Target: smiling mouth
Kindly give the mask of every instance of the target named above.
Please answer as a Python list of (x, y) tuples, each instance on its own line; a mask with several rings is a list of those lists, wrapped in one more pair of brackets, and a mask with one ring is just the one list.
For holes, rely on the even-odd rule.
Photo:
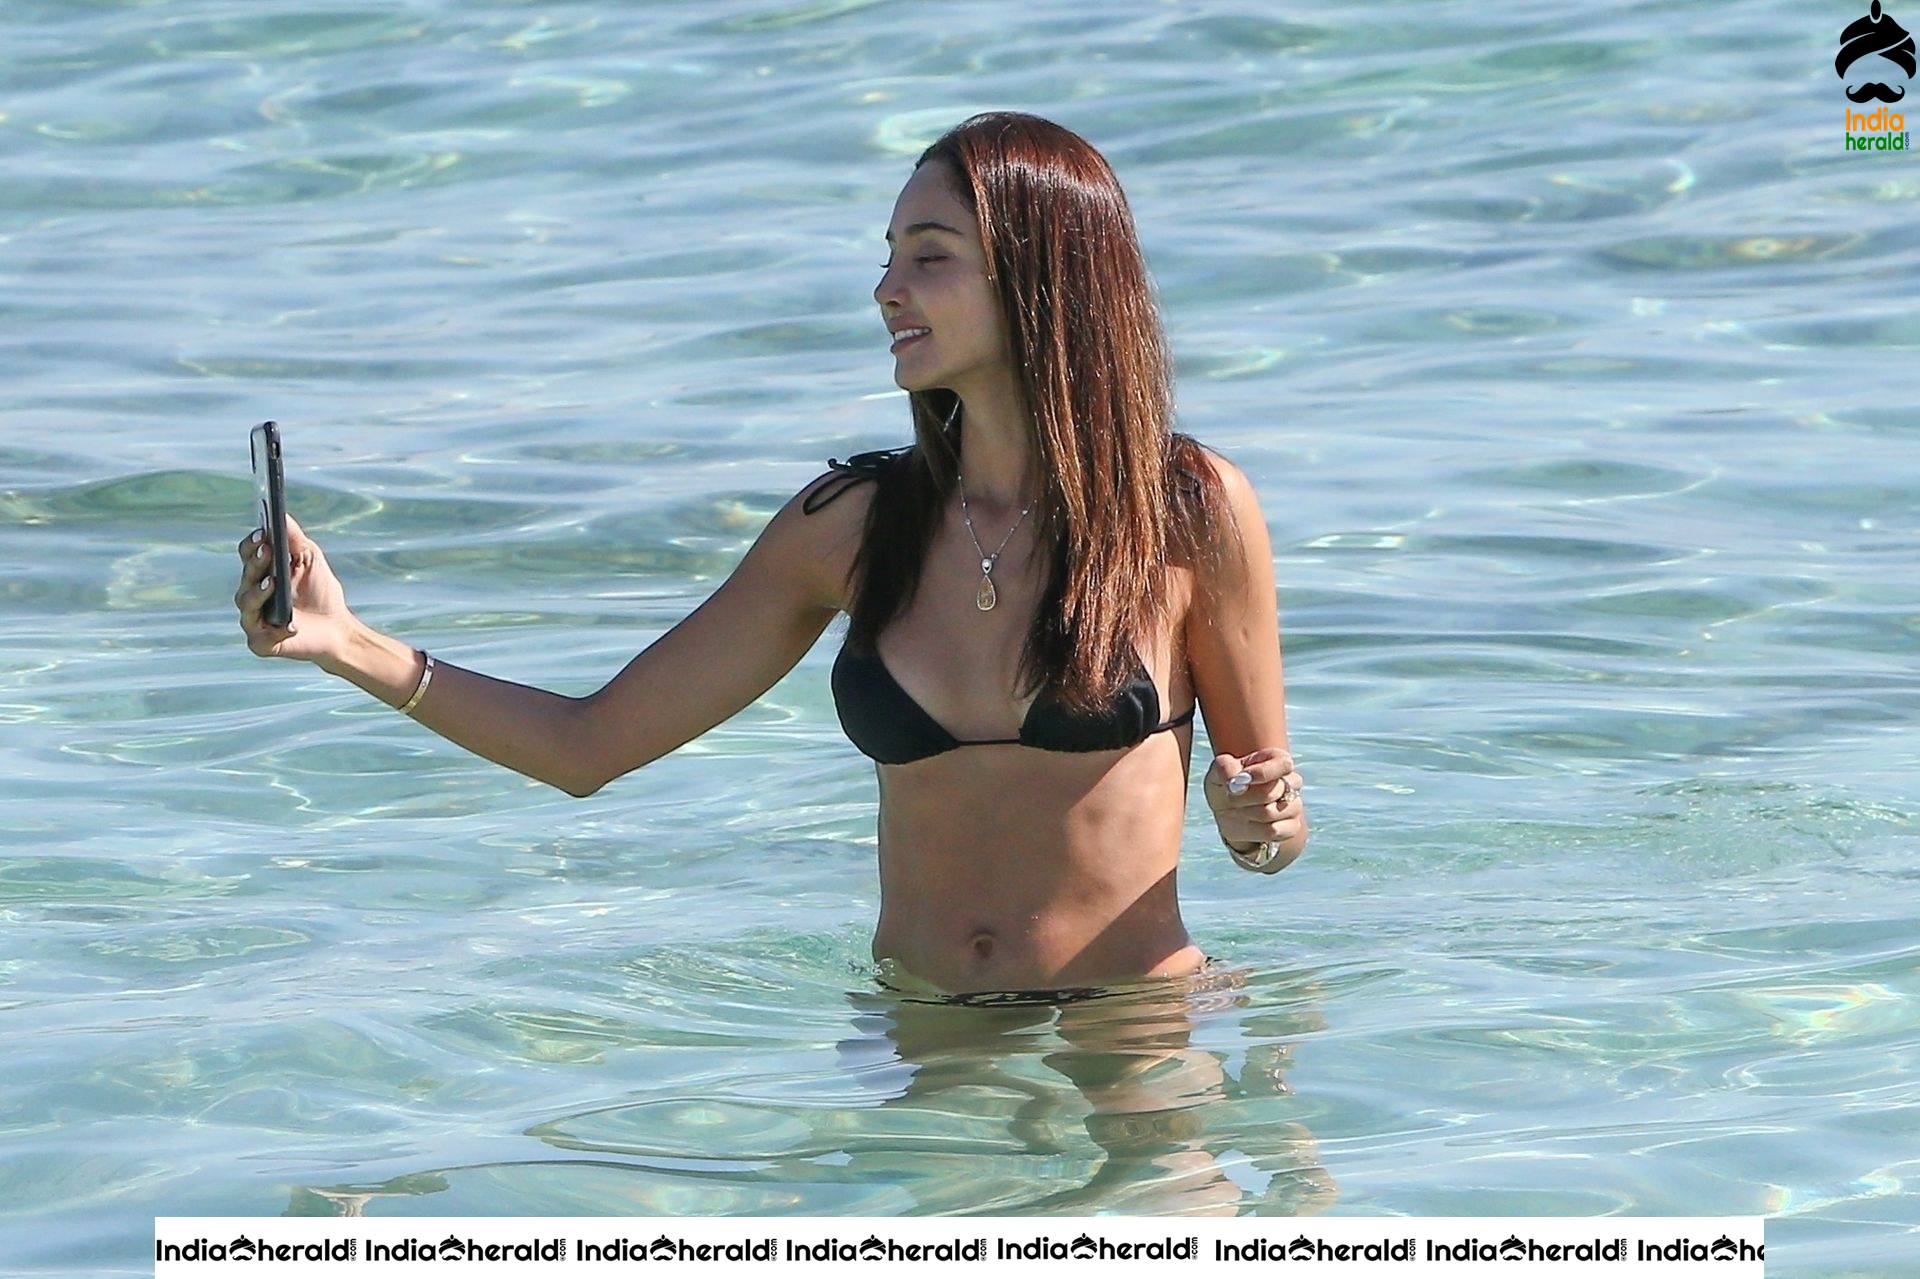
[(930, 335), (930, 331), (911, 336), (897, 339), (890, 344), (890, 351), (901, 351), (905, 346), (921, 340)]

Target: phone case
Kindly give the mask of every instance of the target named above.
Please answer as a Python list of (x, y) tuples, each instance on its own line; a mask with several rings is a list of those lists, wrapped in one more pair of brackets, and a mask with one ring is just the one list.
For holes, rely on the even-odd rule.
[(258, 502), (259, 526), (266, 531), (272, 547), (270, 572), (275, 583), (262, 609), (262, 620), (271, 626), (284, 627), (291, 621), (290, 556), (286, 534), (284, 489), (280, 435), (276, 422), (269, 420), (254, 427), (250, 435), (252, 464)]

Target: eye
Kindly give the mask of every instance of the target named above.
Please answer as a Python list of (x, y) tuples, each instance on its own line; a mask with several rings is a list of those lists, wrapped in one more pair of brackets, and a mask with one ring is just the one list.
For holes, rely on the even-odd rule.
[[(914, 258), (915, 263), (923, 263), (941, 260), (944, 260), (945, 255), (922, 255)], [(893, 262), (890, 261), (880, 264), (881, 269), (885, 270), (891, 268)]]

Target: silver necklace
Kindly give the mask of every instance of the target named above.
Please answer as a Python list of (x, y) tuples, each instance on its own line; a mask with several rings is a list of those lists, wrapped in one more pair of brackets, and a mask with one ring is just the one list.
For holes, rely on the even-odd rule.
[[(971, 521), (965, 492), (964, 475), (958, 470), (956, 450), (956, 475), (959, 482), (964, 521), (980, 557), (982, 580), (976, 592), (976, 608), (981, 611), (989, 611), (997, 605), (997, 594), (990, 573), (1001, 553), (1031, 509), (1031, 504), (1023, 508), (1020, 516), (1009, 530), (999, 547), (990, 556), (984, 552)], [(961, 403), (956, 396), (956, 401), (945, 423), (945, 428), (950, 434), (961, 408)]]
[(994, 608), (997, 602), (997, 594), (990, 576), (991, 570), (1013, 534), (1024, 520), (1031, 508), (1031, 504), (1023, 508), (1021, 514), (1000, 545), (990, 556), (981, 547), (968, 513), (963, 474), (955, 470), (959, 480), (964, 520), (981, 560), (982, 581), (976, 591), (976, 607), (981, 611), (988, 611)]

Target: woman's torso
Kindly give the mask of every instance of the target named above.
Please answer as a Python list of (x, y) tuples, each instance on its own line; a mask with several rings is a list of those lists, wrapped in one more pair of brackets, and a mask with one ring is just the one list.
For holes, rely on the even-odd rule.
[[(881, 910), (871, 950), (914, 976), (954, 992), (1046, 988), (1190, 973), (1205, 963), (1179, 916), (1176, 875), (1192, 737), (1191, 721), (1147, 735), (1132, 747), (1087, 751), (1046, 750), (1023, 744), (966, 745), (907, 763), (878, 764)], [(1018, 736), (1033, 698), (1013, 700), (1017, 655), (1045, 584), (1029, 521), (1020, 526), (994, 566), (995, 608), (978, 610), (979, 556), (956, 509), (936, 529), (915, 597), (880, 633), (875, 647), (893, 682), (955, 739)], [(1157, 633), (1141, 636), (1137, 647), (1166, 718), (1175, 718), (1194, 704), (1182, 633), (1191, 595), (1190, 572), (1168, 568), (1169, 609)], [(1018, 512), (989, 516), (973, 503), (975, 530), (986, 547), (997, 545)], [(859, 482), (839, 500), (853, 509), (843, 517), (859, 526), (875, 485)], [(833, 565), (836, 581), (845, 581), (845, 562)]]

